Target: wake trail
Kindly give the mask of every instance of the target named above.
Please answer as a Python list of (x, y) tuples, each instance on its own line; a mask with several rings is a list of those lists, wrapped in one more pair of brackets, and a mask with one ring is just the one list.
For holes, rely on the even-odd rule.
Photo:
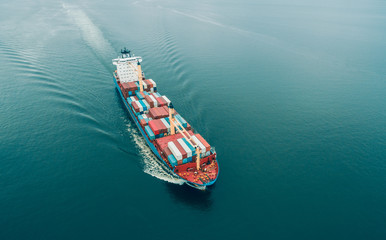
[[(112, 59), (115, 52), (116, 52), (108, 40), (104, 36), (102, 32), (91, 20), (83, 10), (76, 6), (62, 3), (62, 7), (70, 18), (79, 29), (85, 42), (94, 52), (101, 63), (105, 66), (108, 71), (111, 71), (110, 63), (106, 62), (105, 59)], [(145, 173), (162, 180), (172, 183), (182, 185), (184, 181), (173, 176), (170, 170), (163, 166), (154, 155), (140, 134), (137, 132), (132, 124), (128, 124), (128, 130), (136, 146), (140, 153), (143, 163)]]
[(111, 69), (107, 67), (109, 66), (105, 60), (106, 59), (112, 58), (114, 52), (116, 52), (108, 40), (104, 36), (102, 32), (91, 20), (83, 10), (76, 6), (68, 4), (62, 3), (62, 7), (70, 18), (79, 29), (81, 32), (83, 38), (86, 43), (94, 52), (103, 65), (110, 71)]
[(143, 160), (144, 166), (144, 172), (152, 176), (165, 181), (176, 184), (183, 185), (184, 181), (180, 179), (173, 176), (171, 171), (165, 167), (159, 161), (154, 155), (150, 148), (147, 145), (144, 139), (132, 125), (130, 122), (127, 126), (128, 126), (128, 131), (141, 155)]

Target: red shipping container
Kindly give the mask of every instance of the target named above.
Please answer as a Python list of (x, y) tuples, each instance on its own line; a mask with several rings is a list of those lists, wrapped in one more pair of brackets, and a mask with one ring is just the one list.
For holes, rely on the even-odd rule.
[[(181, 133), (177, 133), (173, 135), (169, 135), (162, 138), (159, 138), (155, 140), (155, 144), (161, 149), (163, 149), (168, 146), (168, 142), (176, 140), (183, 137)], [(192, 136), (195, 134), (191, 131), (188, 131), (188, 133)]]
[(159, 119), (157, 119), (158, 121), (158, 123), (157, 123), (159, 126), (161, 130), (159, 131), (162, 133), (167, 133), (168, 131), (167, 127), (165, 126), (163, 122)]
[(207, 142), (200, 134), (197, 134), (195, 135), (200, 142), (205, 146), (206, 150), (206, 151), (210, 151), (210, 146)]
[(162, 107), (159, 107), (158, 110), (161, 116), (161, 118), (165, 118), (165, 117), (169, 116), (169, 112)]
[(128, 83), (122, 83), (121, 85), (123, 90), (127, 92), (129, 91), (130, 87)]
[(167, 102), (161, 97), (160, 97), (156, 98), (156, 99), (158, 103), (158, 106), (162, 107), (163, 106), (167, 105)]
[(140, 110), (139, 106), (135, 103), (137, 102), (132, 102), (132, 105), (135, 111), (135, 112), (139, 112)]
[(129, 91), (133, 91), (133, 92), (137, 90), (138, 90), (138, 88), (136, 84), (134, 83), (136, 82), (128, 82), (129, 87)]
[(151, 81), (149, 80), (144, 80), (148, 86), (149, 90), (151, 89), (149, 88), (153, 88), (153, 85)]
[[(150, 86), (147, 80), (143, 80), (144, 85), (144, 89), (148, 91), (149, 89), (150, 91)], [(146, 87), (145, 88), (145, 86), (146, 86)]]
[(151, 118), (156, 119), (158, 119), (160, 114), (159, 114), (157, 109), (158, 109), (156, 106), (155, 108), (151, 108), (149, 111), (149, 116), (150, 114)]
[(167, 133), (167, 129), (166, 127), (161, 120), (157, 119), (153, 120), (150, 120), (148, 124), (151, 129), (155, 135), (158, 135), (162, 133)]
[(164, 105), (166, 106), (163, 106), (163, 108), (167, 113), (168, 111), (168, 116), (169, 114), (169, 110), (168, 106)]
[(183, 160), (184, 159), (187, 158), (187, 153), (184, 149), (179, 143), (177, 140), (174, 140), (173, 142), (178, 149), (182, 155)]
[(157, 125), (157, 120), (150, 120), (148, 124), (151, 129), (155, 135), (161, 134), (160, 133), (160, 131), (158, 126)]
[(145, 99), (149, 104), (152, 109), (154, 107), (154, 103), (151, 98), (147, 95), (146, 94)]
[(167, 147), (163, 149), (163, 152), (165, 156), (166, 157), (170, 156), (172, 153), (168, 147)]
[(168, 116), (169, 114), (166, 110), (161, 107), (153, 107), (155, 108), (151, 108), (149, 111), (150, 116), (154, 119), (164, 118)]
[(143, 127), (144, 127), (148, 124), (147, 123), (145, 119), (141, 119), (140, 121), (140, 125)]

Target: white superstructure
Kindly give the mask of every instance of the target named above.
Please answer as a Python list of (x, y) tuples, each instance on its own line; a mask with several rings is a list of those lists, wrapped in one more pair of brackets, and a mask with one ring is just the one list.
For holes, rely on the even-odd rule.
[(131, 56), (130, 51), (126, 51), (126, 48), (125, 51), (122, 51), (122, 56), (117, 58), (118, 59), (113, 59), (113, 64), (117, 66), (117, 75), (119, 79), (120, 82), (127, 82), (138, 81), (138, 72), (137, 70), (138, 62), (142, 62), (142, 58), (140, 57)]

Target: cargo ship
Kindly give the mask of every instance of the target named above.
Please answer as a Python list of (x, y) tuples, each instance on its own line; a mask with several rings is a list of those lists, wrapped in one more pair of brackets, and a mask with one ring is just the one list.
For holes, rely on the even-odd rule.
[(139, 130), (149, 147), (157, 158), (175, 177), (183, 180), (183, 182), (192, 187), (203, 190), (215, 183), (219, 174), (219, 166), (215, 149), (198, 133), (192, 127), (175, 109), (168, 97), (161, 95), (158, 91), (156, 82), (151, 79), (146, 79), (141, 67), (142, 58), (135, 55), (125, 48), (121, 52), (121, 56), (112, 60), (117, 69), (113, 73), (114, 83), (127, 111)]

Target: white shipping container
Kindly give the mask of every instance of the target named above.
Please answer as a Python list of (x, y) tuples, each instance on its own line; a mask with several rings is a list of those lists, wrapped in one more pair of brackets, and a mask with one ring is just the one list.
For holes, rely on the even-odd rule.
[(147, 89), (147, 85), (144, 80), (143, 82), (142, 80), (143, 85), (143, 89)]
[(187, 153), (187, 157), (192, 157), (192, 152), (191, 150), (182, 139), (177, 139), (178, 142), (183, 148)]
[(167, 102), (167, 106), (169, 106), (171, 102), (166, 96), (162, 96), (165, 101)]
[(150, 106), (145, 99), (142, 100), (143, 102), (146, 106), (149, 111), (150, 107)]
[(142, 104), (138, 101), (135, 101), (140, 110), (138, 111), (143, 112), (143, 108)]
[(145, 114), (142, 114), (143, 119), (147, 119), (149, 117)]
[(149, 96), (153, 102), (154, 103), (154, 107), (157, 107), (158, 105), (158, 103), (154, 97), (155, 96), (150, 95)]
[(157, 86), (156, 85), (155, 81), (154, 81), (151, 79), (148, 80), (153, 84), (153, 88)]
[(170, 126), (168, 122), (163, 118), (161, 120), (167, 129), (170, 130)]
[(133, 101), (137, 101), (136, 100), (133, 96), (129, 98)]
[(180, 151), (178, 149), (173, 142), (168, 142), (168, 147), (170, 151), (171, 151), (173, 155), (176, 159), (177, 160), (182, 160), (182, 155)]
[(204, 145), (198, 140), (196, 136), (192, 136), (191, 138), (192, 138), (194, 142), (198, 145), (201, 151), (201, 153), (205, 153), (206, 151), (206, 149)]

